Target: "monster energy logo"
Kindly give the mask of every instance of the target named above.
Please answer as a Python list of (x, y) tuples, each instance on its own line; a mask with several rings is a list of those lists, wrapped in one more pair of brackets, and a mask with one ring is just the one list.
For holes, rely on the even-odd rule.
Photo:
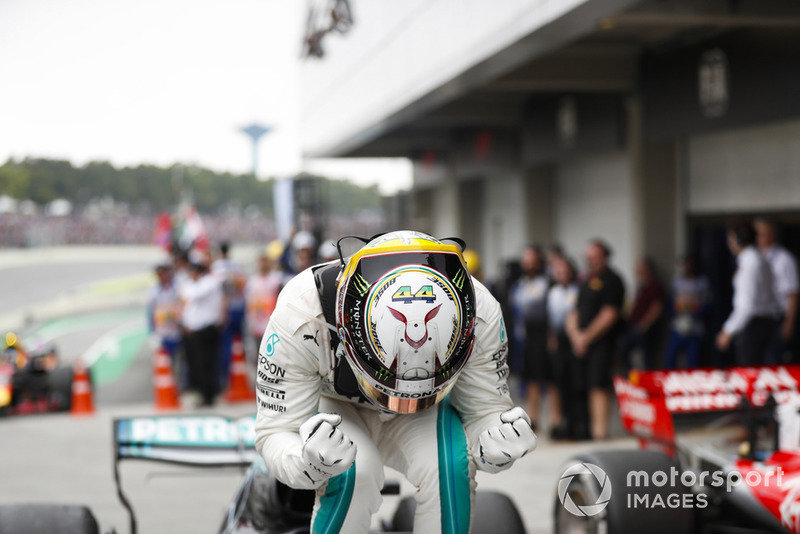
[(388, 379), (391, 375), (390, 371), (382, 368), (383, 369), (377, 369), (375, 372), (375, 376), (376, 380), (382, 382)]
[(448, 378), (453, 372), (453, 364), (451, 361), (447, 361), (440, 369), (439, 374), (442, 378)]
[(465, 274), (463, 268), (456, 273), (456, 274), (453, 279), (453, 282), (455, 286), (460, 290), (458, 291), (463, 291), (463, 287), (465, 280)]
[(358, 292), (360, 297), (363, 297), (369, 290), (369, 285), (365, 278), (358, 272), (354, 277), (353, 281), (355, 286), (355, 288)]

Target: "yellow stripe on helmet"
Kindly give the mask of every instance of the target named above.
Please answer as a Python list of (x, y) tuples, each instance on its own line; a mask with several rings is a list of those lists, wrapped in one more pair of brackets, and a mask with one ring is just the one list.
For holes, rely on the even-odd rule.
[(433, 242), (429, 240), (413, 239), (411, 244), (400, 239), (396, 239), (380, 243), (371, 247), (364, 247), (348, 259), (341, 279), (344, 280), (348, 278), (360, 260), (365, 257), (396, 253), (409, 252), (435, 252), (456, 254), (460, 259), (462, 263), (466, 264), (459, 246)]

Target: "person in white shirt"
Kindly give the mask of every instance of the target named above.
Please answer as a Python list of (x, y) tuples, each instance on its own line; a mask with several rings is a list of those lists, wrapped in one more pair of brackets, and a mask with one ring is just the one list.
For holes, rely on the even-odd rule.
[(220, 326), (223, 321), (223, 291), (218, 279), (210, 274), (207, 257), (190, 257), (190, 278), (181, 288), (181, 298), (183, 302), (182, 320), (186, 358), (189, 374), (190, 387), (198, 392), (201, 396), (200, 406), (212, 406), (219, 387)]
[(736, 258), (737, 268), (733, 278), (733, 308), (717, 337), (716, 344), (721, 351), (727, 351), (733, 342), (734, 348), (734, 364), (739, 365), (756, 365), (765, 363), (765, 358), (774, 328), (779, 306), (773, 290), (773, 275), (768, 263), (755, 247), (755, 233), (751, 225), (740, 225), (728, 231), (727, 237), (729, 249)]
[(384, 483), (384, 465), (401, 472), (416, 489), (415, 533), (468, 533), (474, 516), (475, 472), (499, 473), (536, 448), (536, 438), (524, 409), (514, 406), (507, 385), (507, 336), (500, 305), (483, 285), (468, 274), (461, 248), (418, 232), (399, 231), (375, 237), (351, 257), (307, 269), (285, 284), (260, 346), (257, 377), (256, 447), (271, 473), (289, 487), (317, 492), (309, 532), (366, 533), (381, 503), (380, 490)]
[(789, 362), (793, 359), (790, 350), (793, 341), (798, 307), (798, 268), (794, 256), (777, 242), (777, 228), (774, 222), (765, 218), (757, 218), (754, 223), (758, 248), (769, 263), (773, 274), (774, 291), (781, 308), (781, 316), (773, 337), (772, 343), (767, 356), (767, 363), (773, 364)]

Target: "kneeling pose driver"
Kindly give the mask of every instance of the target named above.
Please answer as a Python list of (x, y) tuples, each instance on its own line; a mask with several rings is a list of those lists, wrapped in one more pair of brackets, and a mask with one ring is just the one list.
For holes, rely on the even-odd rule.
[(273, 475), (292, 488), (317, 490), (311, 532), (368, 532), (372, 514), (380, 507), (385, 464), (399, 471), (418, 489), (414, 532), (469, 532), (474, 499), (475, 469), (500, 472), (537, 446), (526, 412), (512, 404), (507, 385), (507, 340), (500, 307), (484, 286), (469, 276), (460, 248), (419, 232), (399, 231), (376, 237), (351, 257), (306, 269), (289, 282), (281, 293), (259, 349), (256, 445)]

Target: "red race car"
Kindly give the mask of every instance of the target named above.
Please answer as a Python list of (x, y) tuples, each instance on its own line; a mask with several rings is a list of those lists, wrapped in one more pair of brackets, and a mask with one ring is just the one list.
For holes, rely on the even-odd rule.
[[(800, 365), (632, 372), (628, 379), (616, 376), (614, 385), (622, 424), (626, 431), (639, 438), (640, 450), (609, 450), (581, 454), (572, 459), (558, 483), (554, 508), (554, 526), (557, 533), (736, 533), (789, 532), (800, 533)], [(704, 431), (681, 433), (680, 439), (676, 439), (676, 426), (681, 429), (703, 425)]]
[(71, 393), (73, 374), (73, 367), (61, 365), (55, 347), (47, 344), (34, 344), (27, 350), (14, 333), (10, 332), (5, 335), (5, 346), (0, 354), (0, 416), (63, 411), (68, 411), (71, 406)]

